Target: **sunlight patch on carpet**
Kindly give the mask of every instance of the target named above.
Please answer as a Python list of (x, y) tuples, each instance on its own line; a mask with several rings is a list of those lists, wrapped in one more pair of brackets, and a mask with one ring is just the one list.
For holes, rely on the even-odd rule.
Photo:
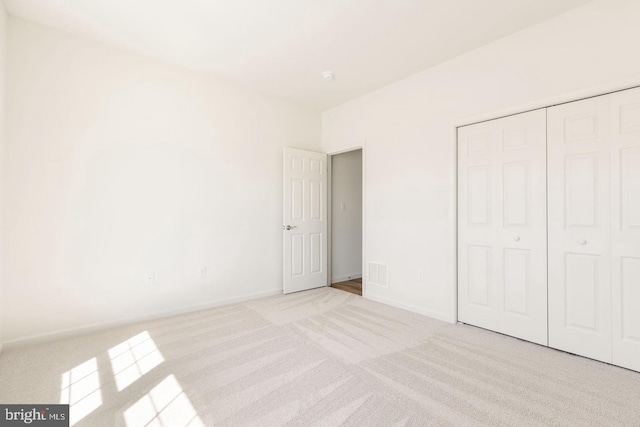
[(96, 358), (92, 358), (68, 371), (62, 374), (61, 398), (60, 404), (70, 404), (70, 425), (72, 426), (92, 412), (102, 404), (102, 399), (99, 375), (98, 371)]
[(164, 359), (153, 340), (147, 331), (145, 331), (115, 346), (109, 350), (109, 355), (111, 359), (111, 364), (115, 378), (118, 391), (121, 391), (136, 381), (164, 361)]
[(149, 392), (124, 412), (124, 416), (127, 427), (134, 427), (152, 425), (178, 427), (188, 427), (204, 426), (193, 406), (174, 375), (169, 375)]

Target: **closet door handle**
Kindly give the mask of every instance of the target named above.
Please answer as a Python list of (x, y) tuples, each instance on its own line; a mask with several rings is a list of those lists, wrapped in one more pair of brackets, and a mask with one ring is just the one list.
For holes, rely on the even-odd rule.
[(587, 241), (583, 239), (582, 241), (581, 239), (578, 243), (581, 245), (586, 245), (587, 243)]
[(520, 236), (514, 236), (513, 239), (515, 241), (520, 241)]

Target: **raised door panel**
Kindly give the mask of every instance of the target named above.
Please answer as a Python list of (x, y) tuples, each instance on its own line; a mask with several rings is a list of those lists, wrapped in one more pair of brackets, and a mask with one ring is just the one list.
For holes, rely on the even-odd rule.
[(565, 253), (564, 262), (565, 279), (562, 283), (565, 303), (564, 310), (565, 315), (564, 322), (564, 328), (577, 329), (587, 332), (602, 333), (602, 320), (599, 315), (598, 305), (600, 281), (600, 274), (602, 257), (596, 255), (572, 253)]
[(315, 275), (323, 273), (323, 264), (324, 252), (323, 237), (321, 233), (311, 233), (310, 236), (310, 244), (309, 259), (310, 257), (309, 266), (310, 264), (309, 273)]
[(309, 195), (310, 193), (309, 202), (309, 219), (312, 221), (323, 221), (323, 214), (324, 210), (322, 196), (324, 194), (323, 189), (323, 185), (322, 181), (311, 180), (309, 183)]
[(470, 304), (481, 307), (485, 309), (491, 309), (491, 301), (492, 265), (492, 248), (488, 246), (484, 246), (468, 245), (468, 274), (469, 278), (468, 295), (468, 300)]
[(491, 165), (483, 165), (481, 166), (469, 167), (467, 175), (468, 189), (467, 203), (468, 208), (467, 215), (467, 222), (470, 227), (491, 227), (492, 223), (491, 219), (492, 209), (492, 187), (491, 189), (492, 174)]
[(531, 162), (512, 162), (503, 164), (503, 220), (502, 227), (517, 227), (528, 226), (531, 213), (529, 211), (531, 203), (530, 199), (532, 190), (530, 174)]
[(598, 213), (599, 207), (598, 198), (603, 196), (599, 192), (599, 159), (601, 153), (570, 154), (564, 157), (564, 175), (563, 179), (564, 201), (564, 230), (582, 228), (598, 228)]
[(304, 235), (297, 233), (290, 235), (291, 245), (291, 254), (290, 271), (289, 273), (291, 277), (300, 277), (304, 275), (304, 266), (305, 252)]
[[(619, 231), (636, 232), (640, 231), (640, 146), (635, 147), (630, 147), (620, 148), (618, 152), (619, 158), (619, 163), (615, 166), (619, 167), (619, 188), (616, 189), (620, 197), (618, 209), (619, 209), (621, 222)], [(638, 140), (640, 143), (640, 136)]]
[(620, 262), (620, 283), (621, 287), (620, 292), (619, 311), (621, 321), (619, 338), (623, 341), (636, 346), (640, 345), (640, 308), (640, 257), (621, 257)]
[(532, 273), (531, 266), (531, 251), (519, 249), (504, 249), (503, 253), (504, 279), (504, 312), (510, 314), (527, 317), (531, 315), (530, 299), (529, 294), (531, 290), (531, 277)]
[(613, 332), (613, 362), (624, 367), (640, 371), (640, 88), (611, 94), (612, 127), (611, 148), (611, 199), (612, 229), (611, 233), (612, 255), (612, 298)]
[(611, 286), (610, 213), (609, 150), (610, 130), (609, 97), (604, 96), (548, 108), (548, 202), (549, 238), (549, 346), (607, 362), (611, 362)]

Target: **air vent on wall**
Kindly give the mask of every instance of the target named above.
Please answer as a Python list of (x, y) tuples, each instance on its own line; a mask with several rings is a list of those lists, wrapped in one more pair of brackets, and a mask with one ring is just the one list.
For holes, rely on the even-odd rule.
[(370, 262), (368, 264), (368, 268), (367, 283), (380, 286), (387, 287), (388, 285), (388, 265)]

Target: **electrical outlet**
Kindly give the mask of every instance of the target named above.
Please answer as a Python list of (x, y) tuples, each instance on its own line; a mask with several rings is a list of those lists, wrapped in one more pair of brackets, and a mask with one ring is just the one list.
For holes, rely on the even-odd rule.
[(150, 271), (145, 273), (145, 284), (148, 285), (154, 285), (154, 273)]
[(204, 266), (200, 268), (199, 272), (199, 276), (202, 280), (202, 278), (206, 278), (207, 274), (207, 270), (206, 266)]
[(424, 280), (424, 274), (423, 270), (418, 270), (417, 277), (417, 279), (421, 281)]
[(342, 212), (346, 211), (346, 206), (344, 202), (343, 202), (341, 203), (340, 204), (340, 209)]

